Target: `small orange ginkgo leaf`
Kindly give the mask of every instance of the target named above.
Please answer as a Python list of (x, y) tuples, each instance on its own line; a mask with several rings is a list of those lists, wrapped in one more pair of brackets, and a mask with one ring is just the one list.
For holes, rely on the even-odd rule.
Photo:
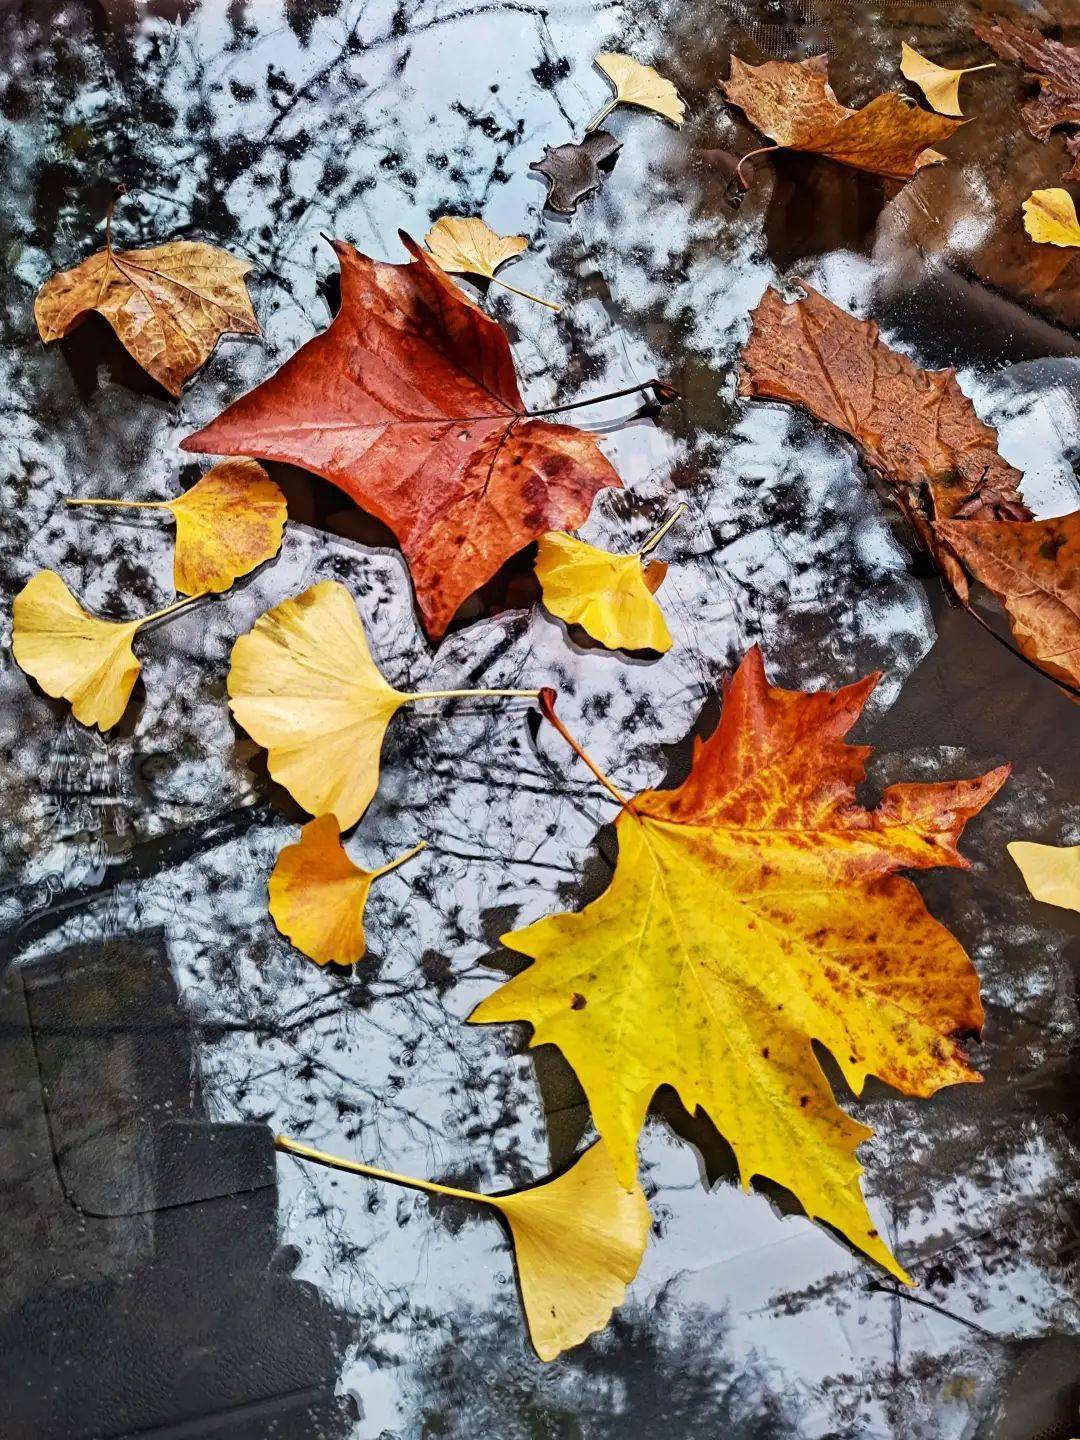
[(555, 1044), (574, 1069), (622, 1184), (634, 1183), (639, 1135), (656, 1090), (671, 1085), (688, 1108), (705, 1111), (734, 1150), (743, 1184), (762, 1175), (792, 1190), (810, 1216), (825, 1220), (900, 1280), (907, 1278), (866, 1210), (857, 1147), (873, 1133), (842, 1110), (815, 1052), (815, 1041), (830, 1052), (855, 1095), (872, 1073), (907, 1094), (929, 1096), (946, 1085), (979, 1080), (959, 1041), (982, 1026), (977, 974), (959, 942), (931, 916), (904, 870), (967, 865), (956, 847), (965, 823), (985, 805), (1007, 777), (1007, 766), (970, 780), (890, 785), (872, 811), (858, 803), (869, 748), (844, 744), (877, 679), (876, 675), (833, 692), (805, 693), (770, 686), (755, 647), (732, 679), (715, 733), (696, 744), (690, 774), (679, 787), (626, 797), (598, 770), (555, 714), (552, 693), (542, 695), (541, 708), (622, 808), (615, 822), (619, 857), (608, 890), (578, 912), (552, 915), (502, 937), (504, 944), (533, 961), (475, 1008), (471, 1023), (528, 1022), (534, 1045)]
[(141, 667), (130, 645), (138, 629), (191, 603), (195, 597), (186, 598), (151, 614), (130, 621), (118, 622), (103, 620), (83, 610), (57, 573), (47, 570), (36, 573), (14, 599), (12, 649), (16, 663), (50, 695), (70, 701), (75, 719), (87, 726), (97, 725), (103, 732), (116, 724), (123, 714)]
[(626, 555), (606, 551), (566, 534), (554, 531), (540, 538), (535, 567), (546, 609), (569, 624), (579, 624), (589, 635), (610, 649), (667, 651), (673, 643), (663, 613), (654, 596), (666, 574), (668, 566), (655, 562), (645, 566), (644, 560), (658, 544), (686, 507), (680, 505), (640, 550)]
[(313, 815), (333, 814), (343, 830), (352, 826), (366, 810), (378, 786), (381, 750), (386, 729), (399, 708), (419, 701), (487, 696), (537, 698), (538, 691), (493, 689), (398, 692), (384, 680), (370, 654), (355, 603), (344, 585), (327, 579), (266, 612), (234, 645), (228, 679), (229, 704), (238, 723), (267, 751), (270, 775)]
[(341, 842), (339, 828), (334, 815), (323, 815), (304, 825), (298, 842), (281, 849), (269, 881), (269, 911), (278, 929), (302, 953), (322, 967), (329, 963), (351, 966), (363, 958), (366, 948), (363, 921), (369, 891), (374, 880), (395, 870), (426, 847), (424, 840), (382, 867), (371, 871), (352, 863)]
[(650, 1218), (644, 1194), (636, 1179), (627, 1189), (619, 1182), (603, 1140), (588, 1148), (565, 1173), (528, 1189), (505, 1195), (487, 1195), (383, 1170), (327, 1154), (280, 1135), (274, 1141), (281, 1152), (347, 1172), (441, 1196), (483, 1205), (495, 1210), (510, 1227), (522, 1299), (532, 1342), (541, 1359), (548, 1362), (605, 1326), (638, 1271), (648, 1237)]
[(122, 187), (109, 205), (106, 222), (106, 248), (71, 269), (53, 275), (38, 292), (33, 309), (41, 338), (46, 343), (61, 339), (82, 323), (91, 311), (100, 312), (137, 363), (176, 397), (186, 381), (205, 363), (223, 333), (258, 334), (258, 325), (244, 279), (251, 265), (221, 249), (203, 242), (177, 241), (137, 251), (113, 251), (111, 229), (113, 207)]
[(995, 67), (993, 62), (963, 68), (953, 69), (940, 66), (921, 55), (905, 42), (902, 42), (900, 70), (903, 76), (921, 89), (932, 108), (939, 114), (954, 117), (963, 117), (959, 101), (959, 85), (963, 75)]
[(68, 498), (67, 505), (168, 510), (175, 517), (177, 529), (174, 562), (174, 586), (181, 593), (191, 595), (222, 592), (279, 551), (288, 514), (284, 494), (260, 464), (247, 458), (218, 462), (189, 489), (172, 501), (131, 501), (100, 498)]

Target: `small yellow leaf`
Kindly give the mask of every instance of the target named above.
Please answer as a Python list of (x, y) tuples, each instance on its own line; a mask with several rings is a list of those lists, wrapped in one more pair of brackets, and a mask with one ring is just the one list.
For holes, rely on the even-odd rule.
[(901, 74), (921, 89), (933, 110), (946, 116), (963, 117), (959, 101), (959, 86), (961, 78), (968, 73), (993, 67), (993, 63), (958, 69), (953, 69), (940, 66), (922, 56), (906, 43), (902, 43)]
[(1080, 912), (1080, 845), (1060, 847), (1015, 840), (1007, 845), (1009, 854), (1020, 870), (1031, 894), (1037, 901)]
[(380, 869), (368, 870), (353, 863), (341, 843), (339, 827), (333, 815), (324, 815), (304, 825), (298, 842), (282, 848), (269, 881), (269, 911), (278, 929), (306, 956), (321, 966), (331, 963), (350, 966), (363, 958), (366, 947), (363, 925), (364, 911), (372, 881), (390, 872), (424, 848), (424, 841)]
[(1074, 202), (1069, 192), (1062, 188), (1034, 190), (1023, 204), (1025, 229), (1030, 237), (1037, 242), (1063, 247), (1080, 246), (1080, 226)]
[(228, 681), (231, 708), (239, 724), (267, 751), (270, 774), (312, 815), (334, 814), (343, 830), (355, 823), (367, 808), (377, 789), (382, 742), (391, 718), (408, 697), (388, 686), (372, 660), (355, 603), (342, 583), (327, 580), (269, 610), (234, 644)]
[[(653, 67), (642, 64), (631, 57), (620, 53), (605, 52), (597, 55), (594, 62), (610, 81), (615, 91), (615, 97), (602, 113), (606, 113), (617, 104), (630, 104), (653, 111), (681, 127), (686, 108), (674, 85), (660, 75)], [(599, 122), (598, 118), (589, 124), (590, 129)]]
[(662, 612), (652, 592), (663, 579), (663, 573), (646, 573), (639, 554), (620, 555), (603, 550), (565, 534), (553, 531), (540, 538), (535, 566), (545, 605), (550, 612), (566, 622), (580, 624), (588, 634), (610, 649), (649, 649), (664, 653), (673, 642)]
[(609, 1153), (601, 1141), (587, 1150), (563, 1176), (514, 1195), (486, 1197), (507, 1218), (513, 1239), (522, 1297), (532, 1342), (541, 1360), (549, 1361), (604, 1327), (639, 1269), (651, 1222), (644, 1194), (636, 1179), (628, 1191), (619, 1183)]
[(191, 489), (165, 506), (174, 514), (177, 526), (173, 581), (178, 592), (190, 595), (221, 592), (279, 551), (288, 511), (284, 495), (260, 464), (250, 459), (232, 459), (214, 465)]
[(125, 622), (104, 621), (84, 611), (56, 572), (45, 570), (34, 575), (14, 599), (12, 651), (18, 665), (50, 695), (70, 701), (75, 718), (82, 724), (108, 730), (120, 720), (141, 667), (130, 646), (138, 628), (190, 602), (185, 600), (149, 615)]
[(528, 249), (528, 240), (523, 236), (500, 236), (479, 217), (461, 218), (439, 217), (423, 241), (441, 269), (450, 273), (474, 274), (491, 279), (501, 264)]

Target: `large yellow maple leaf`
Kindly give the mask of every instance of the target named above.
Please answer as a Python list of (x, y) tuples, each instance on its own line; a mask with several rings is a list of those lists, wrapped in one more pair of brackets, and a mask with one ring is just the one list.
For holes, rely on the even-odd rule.
[(744, 1186), (759, 1174), (792, 1190), (809, 1215), (829, 1223), (894, 1275), (907, 1278), (874, 1226), (860, 1190), (857, 1146), (873, 1133), (841, 1110), (812, 1048), (815, 1040), (829, 1049), (856, 1095), (872, 1073), (909, 1095), (928, 1096), (944, 1085), (978, 1080), (956, 1038), (979, 1030), (983, 1017), (976, 972), (958, 941), (930, 915), (902, 868), (966, 867), (956, 845), (967, 820), (985, 805), (1008, 776), (1008, 766), (972, 780), (890, 786), (872, 811), (855, 800), (870, 747), (843, 744), (878, 677), (873, 676), (835, 692), (801, 693), (771, 687), (756, 646), (744, 659), (726, 696), (720, 725), (706, 743), (697, 742), (691, 774), (678, 789), (645, 792), (625, 803), (616, 823), (620, 855), (610, 888), (582, 911), (549, 917), (502, 938), (536, 962), (481, 1003), (470, 1018), (475, 1023), (526, 1021), (533, 1026), (532, 1044), (555, 1043), (575, 1069), (622, 1184), (634, 1183), (639, 1132), (658, 1086), (673, 1085), (689, 1111), (701, 1106), (734, 1149)]

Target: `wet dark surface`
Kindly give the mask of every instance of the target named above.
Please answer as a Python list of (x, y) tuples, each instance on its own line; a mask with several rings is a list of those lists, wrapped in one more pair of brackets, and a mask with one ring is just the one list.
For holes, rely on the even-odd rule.
[[(292, 517), (281, 556), (230, 593), (140, 637), (143, 675), (124, 721), (104, 738), (81, 728), (3, 656), (3, 893), (5, 1154), (0, 1365), (21, 1383), (17, 1435), (221, 1434), (546, 1437), (673, 1436), (1030, 1440), (1079, 1434), (1076, 917), (1032, 902), (1003, 848), (1008, 839), (1080, 840), (1075, 707), (946, 603), (848, 444), (792, 410), (735, 400), (733, 364), (766, 283), (804, 275), (926, 365), (953, 364), (1041, 516), (1077, 506), (1080, 260), (1033, 252), (1018, 224), (1021, 199), (1068, 168), (1064, 143), (1031, 140), (1017, 113), (1026, 85), (1008, 64), (963, 82), (972, 122), (948, 142), (949, 162), (902, 187), (804, 156), (759, 160), (751, 193), (734, 203), (725, 156), (759, 142), (716, 92), (730, 53), (831, 51), (833, 85), (848, 104), (899, 84), (899, 41), (958, 66), (988, 58), (963, 27), (964, 7), (673, 4), (419, 0), (147, 7), (86, 2), (3, 8), (2, 574), (6, 596), (47, 565), (100, 614), (133, 616), (171, 600), (171, 532), (158, 522), (74, 517), (65, 494), (166, 498), (201, 472), (176, 444), (328, 323), (337, 286), (325, 232), (399, 261), (398, 227), (420, 237), (439, 213), (476, 213), (532, 245), (509, 279), (564, 303), (560, 316), (493, 290), (484, 302), (506, 327), (531, 406), (669, 375), (686, 397), (654, 421), (615, 403), (594, 417), (627, 491), (600, 496), (583, 534), (615, 549), (645, 537), (678, 498), (690, 509), (667, 543), (663, 600), (676, 645), (651, 664), (582, 646), (531, 602), (526, 555), (432, 652), (417, 625), (404, 564), (391, 539), (331, 488), (282, 471)], [(494, 1228), (419, 1198), (266, 1155), (264, 1125), (393, 1169), (494, 1189), (540, 1177), (566, 1161), (590, 1127), (579, 1089), (555, 1053), (527, 1053), (524, 1033), (461, 1023), (499, 978), (501, 931), (597, 894), (611, 871), (610, 805), (524, 709), (473, 704), (399, 716), (387, 737), (380, 794), (349, 843), (353, 857), (374, 864), (427, 837), (426, 857), (382, 882), (368, 909), (369, 956), (356, 974), (320, 972), (279, 937), (265, 911), (268, 870), (303, 818), (227, 713), (224, 684), (231, 641), (271, 604), (329, 576), (349, 585), (390, 682), (424, 687), (555, 684), (563, 713), (622, 787), (633, 790), (685, 772), (688, 733), (716, 719), (715, 689), (749, 642), (761, 641), (773, 680), (808, 688), (886, 672), (860, 733), (877, 747), (871, 783), (972, 774), (1011, 759), (1013, 779), (964, 839), (972, 870), (919, 876), (930, 909), (965, 942), (981, 973), (989, 1023), (973, 1054), (986, 1082), (919, 1103), (873, 1086), (849, 1109), (879, 1132), (862, 1153), (873, 1212), (920, 1288), (906, 1297), (774, 1191), (739, 1192), (723, 1142), (662, 1094), (641, 1148), (656, 1230), (628, 1303), (604, 1336), (544, 1367), (528, 1347), (506, 1246)], [(32, 296), (44, 278), (99, 248), (104, 203), (117, 180), (130, 187), (116, 220), (119, 244), (202, 237), (250, 257), (262, 341), (227, 339), (178, 403), (154, 387), (97, 321), (46, 351), (32, 326)], [(542, 214), (544, 184), (528, 164), (576, 135), (606, 96), (590, 57), (613, 47), (656, 62), (688, 99), (684, 130), (626, 108), (604, 122), (623, 146), (603, 189), (569, 219)], [(119, 1365), (136, 1331), (159, 1366)], [(1063, 0), (1036, 15), (1080, 40)]]

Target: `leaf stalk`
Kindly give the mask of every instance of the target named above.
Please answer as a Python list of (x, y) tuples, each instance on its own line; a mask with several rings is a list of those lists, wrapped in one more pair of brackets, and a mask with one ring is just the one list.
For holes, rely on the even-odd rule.
[(562, 306), (524, 289), (518, 287), (494, 275), (489, 277), (491, 282), (521, 297), (532, 301), (548, 308), (557, 313), (561, 312)]
[(632, 812), (633, 808), (632, 803), (614, 784), (595, 763), (585, 750), (570, 732), (555, 711), (556, 693), (553, 689), (545, 688), (540, 694), (540, 706), (542, 714), (557, 731), (571, 748), (586, 765), (600, 783), (617, 801), (622, 808)]
[(584, 407), (646, 391), (653, 390), (656, 398), (664, 405), (679, 398), (679, 392), (667, 382), (654, 377), (647, 381), (589, 398), (536, 410), (524, 412), (523, 418), (536, 418)]
[(496, 1205), (492, 1198), (479, 1193), (462, 1189), (415, 1177), (407, 1176), (336, 1156), (302, 1144), (284, 1135), (275, 1135), (274, 1145), (277, 1150), (305, 1160), (331, 1168), (431, 1194), (489, 1205)]
[(585, 134), (592, 132), (613, 110), (619, 103), (619, 97), (615, 96), (606, 103), (593, 117), (585, 127)]
[(371, 872), (371, 880), (375, 879), (390, 873), (404, 864), (427, 847), (427, 841), (422, 840), (405, 852), (381, 867)]
[(639, 559), (643, 560), (651, 551), (655, 549), (672, 527), (686, 510), (688, 505), (684, 502), (678, 505), (675, 509), (665, 520), (659, 528), (644, 544), (636, 553)]
[(168, 508), (169, 502), (162, 501), (156, 502), (135, 501), (105, 498), (78, 498), (66, 497), (65, 502), (68, 506), (89, 506), (131, 508)]
[(492, 697), (540, 699), (542, 692), (538, 690), (486, 688), (479, 689), (453, 689), (411, 693), (405, 695), (405, 700), (411, 702), (427, 700), (470, 698), (473, 697)]
[(138, 622), (137, 628), (141, 628), (153, 622), (171, 615), (205, 597), (201, 594), (182, 598), (159, 610), (141, 618)]

